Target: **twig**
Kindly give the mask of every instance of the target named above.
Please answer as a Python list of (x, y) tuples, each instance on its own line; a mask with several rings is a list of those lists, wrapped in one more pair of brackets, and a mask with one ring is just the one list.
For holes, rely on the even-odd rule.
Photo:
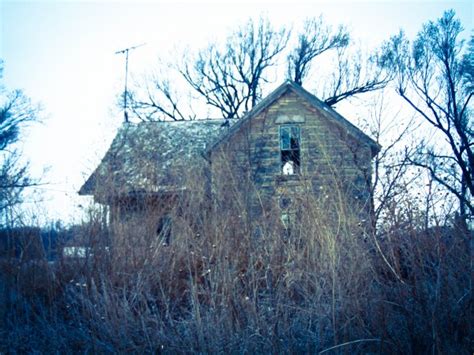
[(327, 352), (344, 346), (362, 342), (384, 342), (383, 340), (374, 338), (375, 339), (361, 339), (348, 342), (337, 345), (326, 349), (318, 353), (321, 354), (325, 353)]

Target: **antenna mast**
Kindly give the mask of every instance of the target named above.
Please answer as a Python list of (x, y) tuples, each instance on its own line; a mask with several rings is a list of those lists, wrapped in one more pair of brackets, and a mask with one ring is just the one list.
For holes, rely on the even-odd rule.
[(142, 44), (123, 49), (116, 52), (114, 53), (117, 54), (125, 54), (125, 77), (124, 98), (124, 102), (123, 106), (124, 114), (124, 118), (125, 122), (128, 122), (127, 101), (128, 91), (127, 87), (128, 81), (128, 65), (129, 51), (140, 47), (145, 45), (147, 43), (142, 43)]

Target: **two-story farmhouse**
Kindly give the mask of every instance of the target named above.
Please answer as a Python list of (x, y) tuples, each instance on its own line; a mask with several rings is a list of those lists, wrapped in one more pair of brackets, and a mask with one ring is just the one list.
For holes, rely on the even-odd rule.
[(379, 151), (378, 144), (327, 105), (295, 83), (288, 81), (279, 87), (239, 120), (211, 120), (144, 122), (136, 124), (124, 123), (102, 161), (78, 192), (82, 195), (93, 195), (96, 201), (109, 206), (111, 223), (128, 220), (132, 215), (139, 216), (146, 210), (148, 214), (156, 210), (157, 229), (162, 228), (164, 223), (163, 215), (175, 205), (180, 196), (196, 193), (196, 182), (207, 195), (208, 208), (218, 205), (217, 214), (238, 200), (240, 218), (242, 214), (248, 219), (257, 219), (270, 213), (278, 214), (283, 224), (288, 224), (292, 218), (296, 218), (299, 198), (310, 197), (318, 198), (334, 191), (343, 196), (349, 207), (363, 219), (369, 220), (372, 208), (371, 199), (371, 160)]

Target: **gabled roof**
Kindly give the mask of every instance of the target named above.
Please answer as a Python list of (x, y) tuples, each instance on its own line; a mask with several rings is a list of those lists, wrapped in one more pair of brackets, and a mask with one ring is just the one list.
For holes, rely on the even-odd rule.
[(181, 182), (186, 171), (193, 162), (202, 157), (203, 152), (207, 149), (208, 145), (230, 127), (225, 120), (168, 121), (158, 122), (124, 123), (119, 130), (110, 147), (100, 164), (79, 190), (79, 195), (95, 195), (101, 201), (100, 195), (149, 192), (161, 193), (178, 189), (183, 187)]
[(347, 120), (328, 105), (309, 92), (293, 81), (288, 80), (276, 89), (261, 101), (241, 119), (235, 124), (229, 130), (226, 134), (221, 136), (216, 142), (207, 148), (208, 153), (218, 147), (221, 143), (226, 141), (231, 136), (246, 122), (259, 114), (265, 110), (286, 93), (291, 90), (301, 97), (329, 119), (331, 121), (337, 124), (355, 139), (367, 144), (371, 147), (373, 157), (380, 151), (380, 145)]
[(286, 81), (258, 104), (239, 121), (222, 119), (185, 121), (142, 122), (137, 124), (125, 123), (119, 130), (104, 158), (96, 169), (80, 189), (79, 195), (94, 195), (98, 201), (104, 201), (113, 195), (148, 193), (161, 193), (174, 192), (185, 188), (184, 182), (186, 174), (191, 164), (197, 163), (205, 157), (205, 153), (210, 153), (237, 132), (243, 124), (266, 109), (286, 93), (291, 90), (315, 108), (327, 119), (337, 125), (355, 139), (370, 146), (374, 157), (380, 149), (379, 145), (326, 104), (292, 81)]

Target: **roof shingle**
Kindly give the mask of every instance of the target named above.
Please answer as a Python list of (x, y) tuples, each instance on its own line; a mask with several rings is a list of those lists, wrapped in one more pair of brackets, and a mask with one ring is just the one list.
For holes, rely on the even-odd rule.
[(188, 169), (191, 163), (202, 163), (203, 153), (221, 134), (228, 130), (229, 125), (223, 125), (226, 120), (167, 121), (159, 122), (124, 123), (118, 132), (105, 156), (97, 168), (81, 188), (78, 194), (85, 195), (93, 194), (97, 196), (102, 193), (96, 189), (106, 189), (103, 194), (117, 194), (147, 192), (167, 192), (182, 188), (184, 169)]

